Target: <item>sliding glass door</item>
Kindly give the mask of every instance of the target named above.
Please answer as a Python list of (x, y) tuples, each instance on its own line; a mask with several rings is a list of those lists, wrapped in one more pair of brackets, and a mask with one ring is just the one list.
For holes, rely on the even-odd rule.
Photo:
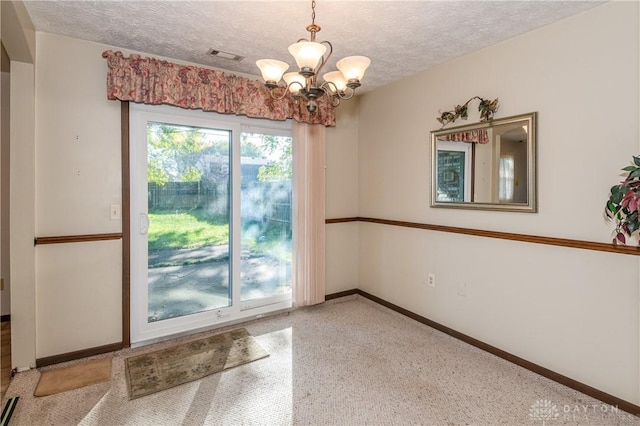
[(292, 145), (288, 129), (249, 127), (241, 122), (211, 113), (187, 111), (169, 107), (133, 107), (131, 118), (131, 234), (132, 294), (131, 313), (132, 343), (142, 343), (231, 321), (291, 306), (292, 224), (292, 193), (291, 189)]
[(241, 133), (241, 232), (241, 302), (244, 309), (267, 303), (274, 303), (291, 299), (292, 230), (292, 142), (290, 136), (276, 136), (272, 130), (269, 134), (246, 131)]
[(230, 242), (229, 163), (232, 132), (230, 130), (179, 125), (151, 121), (147, 123), (147, 213), (141, 213), (140, 220), (147, 225), (148, 322), (160, 321), (231, 306), (232, 296), (229, 284), (230, 260), (229, 254)]

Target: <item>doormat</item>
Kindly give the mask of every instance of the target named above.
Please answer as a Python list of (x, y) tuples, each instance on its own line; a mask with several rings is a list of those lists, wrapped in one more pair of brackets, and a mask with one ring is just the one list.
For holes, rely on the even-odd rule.
[(130, 399), (134, 399), (202, 378), (209, 375), (269, 356), (269, 355), (245, 328), (239, 328), (228, 332), (189, 342), (150, 353), (132, 357), (125, 359), (125, 372)]
[(112, 361), (110, 357), (103, 359), (93, 360), (66, 367), (48, 370), (42, 372), (37, 386), (34, 392), (34, 396), (40, 397), (59, 393), (110, 380), (111, 376), (111, 367)]

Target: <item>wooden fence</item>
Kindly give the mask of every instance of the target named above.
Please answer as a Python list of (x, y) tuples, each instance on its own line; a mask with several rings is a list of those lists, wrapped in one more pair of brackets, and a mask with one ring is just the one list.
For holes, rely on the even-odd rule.
[[(229, 215), (228, 187), (224, 185), (220, 186), (210, 181), (203, 180), (196, 182), (168, 182), (162, 185), (152, 182), (148, 182), (148, 205), (149, 211), (160, 210), (188, 210), (204, 208), (208, 208), (212, 205), (216, 205), (216, 213), (223, 215)], [(250, 182), (242, 185), (241, 192), (242, 212), (243, 220), (257, 220), (287, 227), (291, 222), (292, 199), (290, 182)]]

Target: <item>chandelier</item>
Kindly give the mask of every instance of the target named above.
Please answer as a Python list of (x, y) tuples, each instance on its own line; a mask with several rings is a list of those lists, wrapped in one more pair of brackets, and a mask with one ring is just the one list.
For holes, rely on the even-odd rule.
[[(290, 45), (288, 49), (295, 60), (300, 71), (284, 73), (290, 66), (282, 61), (271, 59), (261, 59), (256, 62), (272, 98), (277, 99), (283, 99), (288, 93), (296, 100), (304, 99), (307, 103), (306, 108), (311, 114), (317, 110), (316, 100), (326, 94), (330, 97), (331, 106), (337, 107), (342, 99), (346, 100), (352, 98), (355, 93), (355, 89), (359, 87), (365, 71), (370, 64), (369, 58), (362, 56), (350, 56), (337, 61), (336, 66), (339, 70), (326, 73), (322, 76), (322, 83), (318, 79), (318, 75), (333, 53), (333, 46), (329, 41), (316, 42), (316, 35), (322, 28), (315, 24), (315, 11), (316, 1), (312, 0), (312, 23), (305, 28), (310, 34), (309, 40), (303, 38)], [(279, 85), (281, 79), (284, 79), (285, 85)]]

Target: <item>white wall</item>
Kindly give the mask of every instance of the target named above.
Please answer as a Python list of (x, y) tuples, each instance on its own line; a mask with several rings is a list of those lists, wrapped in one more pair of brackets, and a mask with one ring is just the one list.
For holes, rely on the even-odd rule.
[(12, 365), (21, 369), (35, 367), (35, 283), (36, 279), (35, 262), (35, 253), (33, 241), (35, 230), (35, 106), (34, 80), (35, 68), (33, 64), (11, 61), (10, 100), (10, 230), (11, 311), (12, 345)]
[(9, 176), (10, 164), (10, 140), (9, 136), (10, 122), (10, 72), (1, 72), (1, 81), (0, 98), (1, 102), (0, 111), (1, 127), (0, 146), (0, 204), (2, 212), (0, 215), (0, 275), (4, 280), (4, 288), (0, 293), (0, 315), (10, 315), (10, 259), (9, 254), (10, 240), (9, 242), (10, 228), (9, 216), (10, 196)]
[[(5, 167), (3, 173), (3, 208), (9, 205), (9, 227), (11, 231), (9, 242), (11, 257), (7, 267), (8, 251), (6, 247), (6, 240), (3, 250), (2, 274), (7, 280), (8, 285), (14, 284), (10, 296), (12, 320), (12, 366), (21, 369), (28, 368), (35, 365), (35, 272), (33, 240), (35, 221), (35, 119), (34, 66), (35, 32), (22, 1), (5, 1), (0, 3), (0, 35), (10, 61), (9, 94), (9, 159), (10, 167)], [(7, 212), (3, 211), (4, 220), (2, 226), (6, 226)], [(8, 183), (6, 169), (10, 169)], [(3, 119), (7, 119), (3, 111)]]
[[(120, 102), (106, 100), (106, 61), (100, 56), (106, 46), (39, 32), (37, 36), (36, 101), (37, 198), (36, 209), (37, 237), (88, 234), (116, 233), (121, 231), (121, 221), (110, 220), (109, 204), (121, 204)], [(120, 342), (122, 338), (122, 241), (107, 241), (37, 246), (37, 304), (36, 357), (40, 358)]]
[[(639, 119), (639, 4), (635, 2), (613, 2), (431, 69), (362, 96), (359, 120), (359, 216), (604, 242), (610, 242), (612, 226), (604, 222), (602, 212), (610, 187), (618, 182), (620, 170), (640, 148)], [(528, 360), (636, 404), (640, 403), (639, 263), (638, 257), (364, 223), (359, 228), (359, 287), (379, 297)], [(428, 132), (440, 128), (436, 115), (474, 96), (500, 100), (499, 118), (538, 110), (538, 190), (539, 210), (538, 214), (441, 209), (429, 208), (431, 169)], [(428, 273), (436, 273), (435, 289), (423, 284)], [(459, 287), (466, 287), (466, 296), (458, 295)], [(477, 111), (468, 121), (479, 121)]]

